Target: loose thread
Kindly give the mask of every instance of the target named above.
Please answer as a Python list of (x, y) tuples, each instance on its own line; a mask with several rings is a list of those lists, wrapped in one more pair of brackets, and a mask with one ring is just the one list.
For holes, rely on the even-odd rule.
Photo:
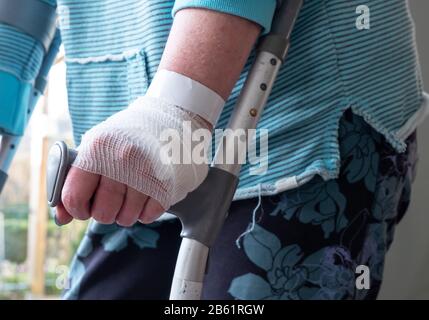
[(236, 240), (235, 243), (239, 250), (240, 248), (241, 250), (240, 240), (246, 235), (252, 232), (254, 229), (256, 222), (256, 214), (258, 209), (260, 208), (262, 200), (261, 193), (261, 184), (259, 184), (258, 187), (258, 203), (256, 207), (254, 209), (252, 213), (252, 221), (249, 228), (249, 225), (246, 230), (241, 234), (239, 236)]

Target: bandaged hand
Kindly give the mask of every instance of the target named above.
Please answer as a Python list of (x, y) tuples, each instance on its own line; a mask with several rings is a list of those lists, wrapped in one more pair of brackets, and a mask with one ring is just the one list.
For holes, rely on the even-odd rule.
[[(129, 226), (138, 221), (149, 223), (158, 218), (166, 209), (183, 199), (203, 182), (208, 172), (208, 164), (200, 158), (196, 162), (192, 156), (192, 150), (196, 144), (206, 144), (205, 151), (210, 146), (211, 124), (199, 115), (167, 101), (181, 99), (170, 95), (164, 99), (157, 96), (164, 95), (165, 85), (162, 90), (155, 90), (160, 87), (155, 84), (150, 94), (138, 99), (124, 110), (113, 115), (84, 134), (78, 150), (78, 154), (66, 179), (62, 193), (62, 202), (57, 209), (58, 215), (63, 215), (61, 220), (64, 224), (65, 210), (69, 215), (70, 219), (87, 219), (91, 217), (100, 223), (109, 224), (115, 222), (123, 226)], [(206, 134), (202, 141), (189, 141), (183, 144), (183, 137), (191, 137), (192, 133), (202, 128)], [(176, 158), (169, 151), (180, 149), (182, 157)], [(180, 138), (174, 141), (168, 137)], [(173, 145), (179, 141), (179, 145)], [(184, 157), (188, 161), (183, 162)], [(195, 97), (194, 102), (199, 98)]]
[(156, 74), (145, 97), (136, 101), (132, 106), (108, 119), (88, 132), (83, 138), (78, 157), (74, 165), (68, 173), (62, 193), (62, 201), (57, 207), (57, 224), (65, 224), (74, 219), (87, 219), (91, 217), (102, 223), (117, 223), (124, 226), (131, 225), (138, 220), (144, 223), (149, 223), (155, 220), (171, 205), (183, 198), (203, 181), (207, 172), (207, 164), (181, 164), (163, 165), (158, 152), (164, 142), (159, 140), (159, 135), (163, 128), (182, 129), (183, 120), (191, 120), (191, 131), (210, 126), (214, 128), (225, 101), (229, 96), (261, 31), (259, 24), (234, 15), (196, 8), (185, 8), (177, 12)]

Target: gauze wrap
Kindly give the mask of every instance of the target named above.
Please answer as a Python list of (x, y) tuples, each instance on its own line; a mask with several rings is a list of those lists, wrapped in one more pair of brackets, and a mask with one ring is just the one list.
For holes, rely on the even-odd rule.
[[(161, 133), (165, 130), (176, 130), (182, 139), (184, 134), (189, 134), (189, 129), (193, 132), (198, 129), (208, 129), (206, 124), (199, 116), (158, 98), (145, 96), (138, 99), (126, 109), (113, 115), (84, 134), (78, 150), (78, 155), (72, 166), (90, 172), (101, 175), (122, 183), (158, 201), (165, 210), (172, 205), (185, 198), (186, 195), (200, 185), (207, 175), (208, 169), (207, 163), (196, 163), (192, 161), (187, 164), (161, 161), (161, 149), (167, 142), (160, 141)], [(192, 149), (195, 144), (202, 142), (191, 142)], [(205, 143), (210, 144), (210, 139), (205, 139)], [(192, 152), (184, 148), (183, 152)], [(189, 125), (183, 125), (187, 120)]]

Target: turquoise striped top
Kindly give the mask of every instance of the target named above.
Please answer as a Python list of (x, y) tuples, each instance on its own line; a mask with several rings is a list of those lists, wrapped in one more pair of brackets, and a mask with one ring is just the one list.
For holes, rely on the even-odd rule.
[[(414, 117), (420, 113), (423, 99), (421, 79), (416, 54), (413, 25), (406, 1), (400, 0), (374, 0), (368, 1), (370, 12), (370, 30), (356, 29), (356, 8), (362, 2), (353, 0), (306, 0), (292, 35), (292, 43), (287, 63), (282, 67), (258, 127), (269, 129), (269, 167), (266, 175), (250, 175), (248, 163), (243, 166), (235, 199), (273, 194), (304, 183), (317, 173), (326, 179), (335, 178), (339, 173), (340, 159), (337, 137), (339, 119), (347, 107), (362, 116), (399, 151), (405, 151), (405, 137), (417, 123)], [(276, 0), (158, 0), (154, 1), (140, 0), (58, 0), (61, 18), (61, 29), (67, 57), (67, 79), (70, 109), (76, 144), (84, 132), (113, 113), (127, 107), (130, 102), (144, 94), (157, 69), (171, 26), (174, 13), (186, 7), (200, 7), (238, 15), (260, 24), (265, 32), (269, 29), (276, 4)], [(252, 53), (228, 101), (216, 127), (225, 127), (252, 61)]]
[[(398, 151), (405, 151), (405, 140), (423, 118), (427, 111), (415, 46), (414, 29), (407, 2), (403, 0), (328, 0), (306, 0), (291, 38), (291, 46), (287, 62), (282, 67), (258, 127), (269, 129), (269, 169), (266, 175), (253, 175), (249, 173), (250, 163), (243, 166), (235, 199), (273, 194), (303, 184), (317, 174), (326, 179), (336, 178), (341, 164), (337, 137), (339, 120), (346, 109), (350, 108), (386, 137), (387, 141)], [(126, 107), (139, 96), (144, 95), (156, 71), (165, 45), (175, 12), (188, 7), (200, 7), (241, 16), (260, 24), (265, 32), (269, 31), (276, 4), (276, 0), (121, 0), (58, 0), (61, 30), (66, 53), (68, 97), (76, 144), (79, 144), (81, 135), (90, 128), (114, 113)], [(217, 126), (221, 128), (225, 127), (252, 61), (252, 54), (229, 98)], [(370, 30), (357, 30), (356, 25), (356, 7), (366, 4), (370, 10)]]

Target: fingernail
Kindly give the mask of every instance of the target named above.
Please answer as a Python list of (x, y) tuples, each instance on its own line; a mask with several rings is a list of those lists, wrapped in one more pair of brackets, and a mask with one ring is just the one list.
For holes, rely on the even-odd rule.
[(54, 221), (57, 226), (60, 227), (63, 225), (61, 224), (60, 224), (57, 218), (56, 212), (54, 216)]
[(150, 219), (147, 218), (147, 217), (143, 217), (140, 219), (138, 220), (143, 224), (149, 224), (151, 223)]

